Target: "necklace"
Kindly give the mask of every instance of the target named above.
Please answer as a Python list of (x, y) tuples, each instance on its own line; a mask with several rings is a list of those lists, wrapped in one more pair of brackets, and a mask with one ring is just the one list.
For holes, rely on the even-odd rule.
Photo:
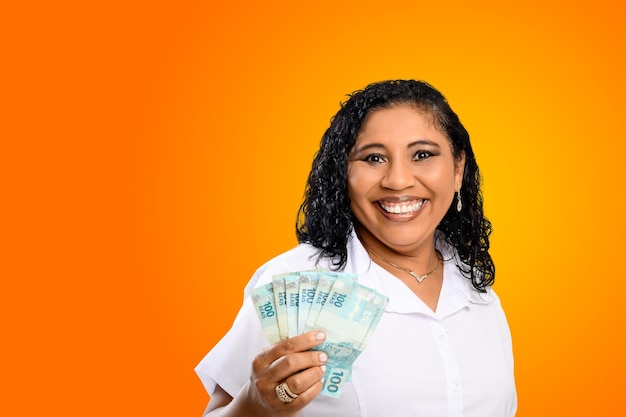
[(372, 250), (368, 248), (370, 252), (374, 255), (379, 259), (391, 266), (407, 273), (417, 280), (421, 284), (423, 280), (427, 278), (430, 275), (434, 273), (438, 270), (441, 260), (439, 255), (437, 252), (437, 263), (436, 267), (432, 270), (420, 276), (420, 275), (409, 269), (407, 269), (393, 263), (382, 257)]

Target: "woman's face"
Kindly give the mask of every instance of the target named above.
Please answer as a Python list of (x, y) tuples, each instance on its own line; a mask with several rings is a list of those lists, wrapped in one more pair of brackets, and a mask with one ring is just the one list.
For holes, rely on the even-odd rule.
[(407, 254), (414, 253), (432, 244), (435, 230), (449, 208), (456, 192), (461, 185), (464, 162), (464, 155), (458, 160), (454, 159), (450, 143), (446, 136), (436, 128), (430, 116), (408, 105), (398, 105), (391, 108), (377, 110), (370, 114), (363, 126), (350, 153), (348, 163), (348, 194), (351, 200), (351, 208), (359, 223), (360, 236), (368, 246), (379, 247), (381, 243), (392, 250)]

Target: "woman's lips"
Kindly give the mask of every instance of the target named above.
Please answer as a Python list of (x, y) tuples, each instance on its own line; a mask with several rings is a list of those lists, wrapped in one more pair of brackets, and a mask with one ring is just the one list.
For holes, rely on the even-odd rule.
[(416, 212), (422, 207), (426, 200), (422, 199), (415, 199), (417, 200), (412, 200), (400, 202), (382, 201), (378, 201), (378, 204), (381, 208), (384, 211), (391, 214), (408, 214)]

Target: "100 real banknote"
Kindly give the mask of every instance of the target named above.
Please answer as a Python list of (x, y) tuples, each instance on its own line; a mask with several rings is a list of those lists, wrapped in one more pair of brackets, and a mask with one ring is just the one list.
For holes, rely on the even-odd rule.
[(273, 276), (272, 282), (251, 291), (251, 298), (267, 339), (272, 344), (311, 330), (322, 330), (327, 334), (325, 342), (313, 349), (328, 353), (328, 360), (321, 394), (330, 397), (339, 398), (344, 384), (350, 380), (353, 363), (364, 349), (381, 318), (388, 301), (386, 296), (357, 282), (356, 275), (325, 271), (304, 271), (277, 275)]

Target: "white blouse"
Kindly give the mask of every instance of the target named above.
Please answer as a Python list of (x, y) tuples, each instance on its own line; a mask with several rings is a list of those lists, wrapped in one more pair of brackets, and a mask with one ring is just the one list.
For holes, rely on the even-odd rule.
[[(452, 260), (453, 252), (448, 248), (437, 247), (445, 257), (444, 278), (436, 312), (432, 311), (399, 280), (372, 261), (354, 233), (348, 245), (348, 261), (344, 272), (357, 273), (359, 282), (388, 296), (389, 303), (381, 320), (365, 349), (353, 364), (352, 380), (344, 384), (340, 399), (319, 396), (302, 410), (301, 416), (379, 417), (512, 417), (516, 414), (517, 405), (510, 331), (498, 297), (491, 289), (485, 294), (474, 290), (469, 280), (463, 277)], [(229, 331), (194, 369), (211, 395), (217, 383), (233, 397), (248, 380), (253, 357), (268, 343), (248, 295), (251, 289), (270, 282), (273, 274), (329, 267), (326, 258), (317, 264), (317, 249), (307, 244), (302, 244), (266, 263), (253, 275), (244, 292), (244, 303)]]

